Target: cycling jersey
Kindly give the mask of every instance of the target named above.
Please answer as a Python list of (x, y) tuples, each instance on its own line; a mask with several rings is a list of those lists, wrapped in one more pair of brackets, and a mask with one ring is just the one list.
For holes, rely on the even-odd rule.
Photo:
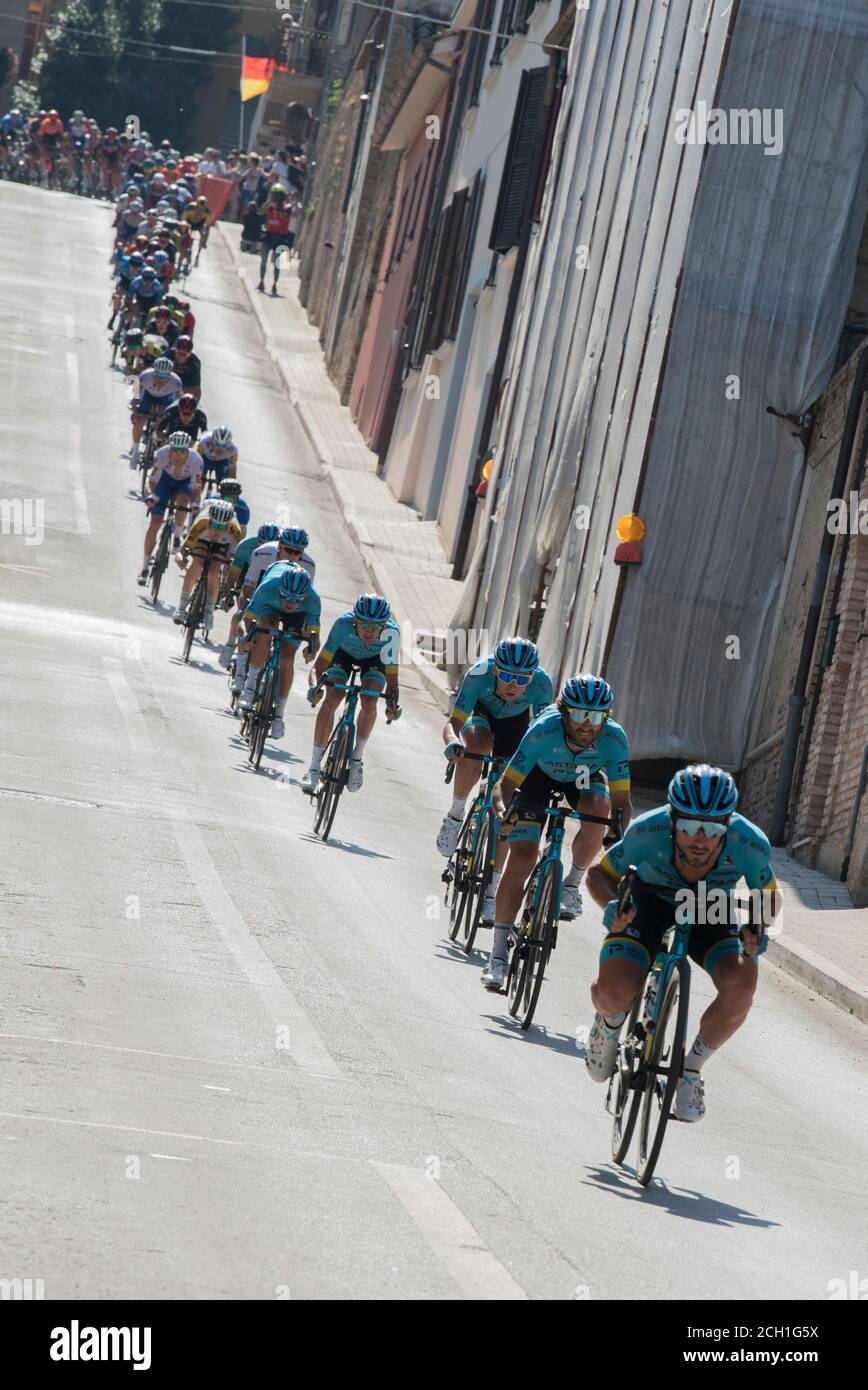
[(201, 461), (194, 449), (188, 449), (180, 467), (170, 465), (170, 456), (172, 451), (168, 445), (160, 448), (155, 453), (153, 466), (155, 470), (153, 480), (154, 486), (162, 476), (175, 480), (193, 479), (201, 475)]
[(333, 623), (320, 656), (324, 661), (329, 659), (339, 650), (360, 661), (376, 657), (381, 659), (387, 673), (397, 673), (400, 656), (400, 630), (394, 618), (389, 618), (377, 638), (370, 642), (362, 641), (356, 630), (356, 621), (352, 610), (348, 610)]
[[(266, 571), (276, 562), (278, 547), (278, 541), (259, 544), (251, 554), (245, 579), (245, 585), (258, 585)], [(311, 557), (305, 552), (298, 562), (309, 574), (313, 583), (316, 568), (315, 563)]]
[(492, 655), (475, 663), (465, 674), (454, 703), (451, 717), (463, 724), (478, 710), (496, 720), (512, 717), (531, 708), (535, 716), (552, 703), (553, 691), (551, 678), (542, 668), (537, 669), (528, 685), (520, 689), (515, 699), (507, 701), (497, 694), (497, 682), (493, 672), (495, 661)]
[[(630, 865), (635, 865), (643, 884), (667, 889), (671, 900), (671, 891), (696, 886), (684, 879), (675, 866), (673, 832), (668, 805), (642, 814), (632, 821), (621, 840), (607, 851), (599, 865), (614, 878), (620, 878)], [(729, 822), (721, 851), (715, 864), (706, 875), (704, 881), (709, 887), (719, 887), (731, 893), (743, 875), (748, 888), (774, 891), (777, 887), (770, 859), (769, 840), (757, 826), (736, 811)]]
[(627, 736), (621, 727), (610, 718), (589, 747), (574, 750), (567, 745), (560, 710), (554, 704), (543, 711), (532, 723), (503, 774), (515, 787), (519, 787), (536, 767), (554, 782), (576, 785), (579, 768), (588, 768), (590, 782), (602, 780), (600, 774), (605, 773), (610, 790), (619, 791), (628, 789), (630, 785)]
[(166, 400), (175, 398), (182, 391), (180, 379), (172, 372), (166, 377), (161, 376), (151, 369), (146, 369), (139, 378), (141, 393), (147, 393), (153, 400)]
[(194, 206), (185, 208), (182, 214), (182, 219), (195, 229), (201, 229), (205, 223), (209, 220), (210, 215), (210, 211), (206, 209), (202, 209)]
[(249, 602), (245, 615), (251, 618), (277, 616), (284, 616), (293, 621), (297, 621), (306, 629), (318, 633), (320, 624), (321, 608), (321, 599), (312, 587), (294, 610), (287, 610), (282, 603), (280, 586), (282, 574), (291, 567), (283, 561), (271, 566), (270, 571), (260, 584)]
[(213, 432), (208, 431), (198, 443), (197, 448), (204, 459), (214, 462), (223, 463), (237, 462), (238, 450), (234, 442), (226, 445), (216, 444), (213, 440)]
[(199, 544), (206, 543), (214, 547), (221, 548), (227, 556), (231, 556), (242, 539), (241, 528), (235, 520), (230, 521), (228, 528), (222, 531), (212, 530), (210, 518), (204, 514), (196, 520), (184, 537), (182, 544), (184, 549), (191, 551)]
[[(177, 360), (176, 354), (174, 350), (168, 354), (173, 362), (173, 369), (180, 378), (185, 392), (189, 392), (195, 388), (201, 388), (201, 361), (197, 354), (191, 352), (183, 363)], [(177, 326), (172, 324), (172, 342), (180, 334)]]
[(239, 545), (233, 558), (233, 578), (235, 578), (247, 569), (250, 558), (261, 543), (256, 534), (245, 538)]
[(150, 284), (139, 275), (130, 282), (127, 294), (138, 299), (145, 305), (160, 302), (163, 294), (163, 287), (159, 277), (154, 276)]

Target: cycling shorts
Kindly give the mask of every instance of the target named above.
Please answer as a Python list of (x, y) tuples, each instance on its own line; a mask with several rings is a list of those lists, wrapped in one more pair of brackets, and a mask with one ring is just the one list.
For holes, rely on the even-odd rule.
[(152, 409), (158, 408), (161, 412), (166, 410), (175, 404), (174, 396), (160, 397), (152, 396), (149, 391), (144, 390), (139, 401), (133, 408), (134, 413), (145, 415), (149, 414)]
[(363, 677), (374, 676), (370, 683), (362, 682), (362, 686), (372, 691), (376, 688), (380, 690), (385, 682), (385, 669), (379, 655), (363, 658), (354, 657), (342, 649), (338, 649), (332, 655), (329, 667), (324, 673), (324, 681), (332, 680), (346, 683), (354, 667), (360, 672)]
[(587, 792), (608, 796), (608, 785), (596, 772), (589, 786), (580, 788), (571, 783), (559, 782), (551, 778), (538, 767), (534, 767), (525, 779), (508, 809), (510, 814), (517, 812), (518, 818), (507, 837), (510, 842), (537, 842), (541, 837), (543, 826), (549, 819), (542, 812), (528, 809), (533, 806), (546, 806), (554, 790), (562, 793), (571, 809), (576, 810), (580, 796)]
[[(600, 961), (613, 960), (632, 960), (646, 973), (660, 948), (664, 933), (675, 924), (676, 904), (660, 897), (647, 886), (637, 884), (634, 890), (634, 899), (637, 910), (636, 916), (623, 933), (607, 933), (600, 955)], [(688, 954), (697, 966), (710, 973), (722, 957), (745, 954), (739, 935), (740, 925), (734, 922), (717, 925), (693, 925), (690, 930)]]
[(495, 718), (478, 702), (471, 715), (462, 727), (462, 732), (472, 729), (479, 729), (491, 733), (493, 737), (492, 751), (495, 757), (509, 759), (516, 751), (530, 723), (530, 709), (525, 709), (517, 714), (502, 718)]
[(162, 473), (153, 490), (153, 495), (157, 499), (151, 510), (152, 515), (164, 516), (169, 500), (181, 496), (190, 496), (192, 480), (188, 478), (184, 479), (175, 479), (165, 473)]

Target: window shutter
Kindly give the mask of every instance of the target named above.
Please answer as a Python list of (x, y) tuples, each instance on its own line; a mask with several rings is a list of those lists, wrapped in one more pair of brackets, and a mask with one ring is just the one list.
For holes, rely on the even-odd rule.
[(482, 180), (481, 173), (477, 172), (471, 193), (465, 197), (454, 255), (454, 271), (444, 318), (444, 337), (453, 341), (457, 337), (475, 239), (481, 198)]
[(413, 368), (420, 368), (427, 350), (436, 274), (441, 259), (443, 238), (447, 217), (445, 212), (439, 217), (425, 272), (424, 284), (420, 299), (420, 306), (410, 361)]
[(489, 246), (493, 250), (503, 253), (519, 243), (520, 237), (534, 175), (534, 158), (537, 147), (537, 137), (546, 114), (544, 100), (549, 70), (547, 66), (523, 71)]
[(455, 240), (463, 204), (466, 199), (466, 189), (462, 195), (455, 195), (442, 215), (443, 229), (435, 271), (429, 323), (425, 346), (426, 353), (432, 351), (442, 342), (445, 307), (454, 263)]
[(484, 72), (486, 59), (496, 6), (496, 0), (480, 0), (474, 20), (476, 31), (473, 36), (475, 47), (470, 59), (473, 65), (468, 106), (473, 107), (479, 105), (479, 94)]

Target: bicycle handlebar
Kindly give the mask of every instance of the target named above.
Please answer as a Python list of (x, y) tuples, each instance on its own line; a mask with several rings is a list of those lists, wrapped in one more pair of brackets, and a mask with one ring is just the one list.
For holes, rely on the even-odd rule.
[[(528, 803), (522, 805), (522, 810), (536, 814), (543, 814), (550, 817), (559, 817), (577, 819), (591, 823), (613, 826), (617, 823), (612, 818), (596, 816), (591, 814), (572, 810), (562, 806), (538, 805)], [(507, 808), (507, 816), (509, 813), (509, 808)]]
[[(478, 761), (484, 764), (492, 764), (496, 762), (503, 762), (505, 759), (499, 759), (492, 755), (487, 755), (477, 754), (467, 751), (462, 752), (462, 759), (468, 759), (472, 761)], [(447, 768), (444, 780), (448, 784), (452, 781), (458, 760), (450, 761)]]

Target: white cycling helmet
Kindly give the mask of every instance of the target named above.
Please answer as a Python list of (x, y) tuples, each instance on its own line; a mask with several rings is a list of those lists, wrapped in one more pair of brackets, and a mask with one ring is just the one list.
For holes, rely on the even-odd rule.
[(167, 377), (171, 375), (173, 371), (173, 362), (167, 357), (161, 357), (156, 359), (153, 365), (153, 369), (156, 374), (161, 377)]
[(234, 515), (234, 509), (230, 502), (219, 499), (209, 502), (208, 513), (209, 521), (212, 526), (222, 529), (228, 526)]
[(218, 426), (212, 432), (212, 439), (213, 443), (223, 446), (231, 444), (233, 438), (231, 429), (227, 426)]
[(191, 449), (193, 442), (192, 438), (188, 433), (181, 431), (176, 431), (169, 436), (169, 447), (176, 450)]

